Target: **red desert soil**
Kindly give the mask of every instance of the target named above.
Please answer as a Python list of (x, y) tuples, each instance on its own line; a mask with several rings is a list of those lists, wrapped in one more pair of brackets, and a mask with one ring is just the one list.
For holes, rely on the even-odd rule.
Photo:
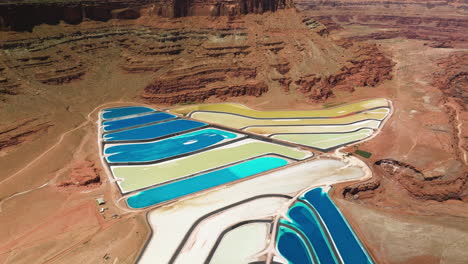
[[(257, 109), (311, 109), (382, 96), (393, 101), (395, 112), (377, 137), (342, 151), (354, 152), (357, 148), (373, 153), (370, 159), (363, 159), (372, 168), (375, 177), (368, 182), (336, 185), (332, 195), (378, 263), (466, 263), (468, 242), (467, 209), (467, 159), (466, 64), (467, 8), (463, 1), (322, 1), (296, 1), (301, 12), (291, 9), (269, 12), (293, 6), (290, 1), (280, 1), (266, 10), (247, 1), (247, 5), (216, 5), (217, 1), (169, 4), (162, 0), (149, 7), (146, 2), (82, 2), (86, 9), (75, 3), (66, 3), (44, 7), (38, 4), (0, 4), (0, 169), (0, 227), (0, 247), (0, 263), (88, 263), (133, 263), (150, 235), (144, 212), (131, 212), (116, 201), (121, 197), (98, 157), (96, 120), (99, 108), (144, 102), (158, 108), (180, 103), (240, 102)], [(107, 203), (99, 207), (94, 200), (103, 196)]]
[[(374, 176), (371, 180), (361, 183), (336, 185), (333, 196), (351, 222), (365, 240), (373, 255), (384, 263), (465, 263), (468, 258), (466, 252), (468, 227), (466, 223), (468, 194), (467, 145), (466, 141), (468, 73), (466, 42), (468, 17), (467, 7), (460, 1), (454, 1), (449, 4), (435, 1), (401, 1), (384, 3), (376, 1), (299, 1), (295, 3), (311, 18), (329, 26), (330, 37), (344, 41), (375, 43), (396, 64), (392, 73), (394, 78), (372, 89), (353, 92), (352, 98), (363, 96), (385, 96), (393, 101), (395, 112), (378, 136), (372, 140), (343, 149), (352, 153), (358, 149), (373, 153), (370, 159), (361, 158), (373, 169)], [(400, 241), (411, 241), (411, 246), (406, 243)]]

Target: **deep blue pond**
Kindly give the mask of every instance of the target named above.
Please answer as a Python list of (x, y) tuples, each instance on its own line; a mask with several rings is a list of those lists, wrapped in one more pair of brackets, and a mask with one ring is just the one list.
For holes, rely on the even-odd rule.
[(307, 201), (316, 209), (323, 220), (329, 231), (344, 262), (345, 263), (361, 264), (362, 263), (373, 263), (371, 259), (359, 241), (343, 216), (336, 206), (329, 197), (327, 193), (321, 188), (315, 188), (305, 193), (301, 198)]
[(165, 136), (192, 129), (199, 128), (203, 127), (207, 125), (206, 123), (190, 120), (180, 119), (150, 125), (143, 127), (135, 128), (122, 131), (109, 133), (104, 135), (104, 141), (108, 142), (113, 141), (122, 141), (141, 140), (145, 140), (154, 139)]
[(156, 161), (162, 159), (192, 152), (214, 145), (228, 139), (232, 139), (238, 137), (238, 135), (227, 131), (216, 129), (204, 129), (177, 136), (149, 143), (129, 144), (114, 146), (109, 147), (105, 149), (105, 154), (111, 154), (105, 158), (109, 162), (139, 162)]
[(138, 106), (130, 106), (126, 107), (122, 107), (106, 109), (102, 111), (102, 118), (105, 119), (117, 118), (126, 116), (131, 115), (140, 114), (155, 111), (154, 109), (148, 107)]
[(156, 113), (152, 113), (141, 116), (134, 117), (123, 119), (103, 122), (103, 127), (105, 132), (107, 132), (134, 126), (142, 125), (154, 122), (166, 120), (171, 119), (176, 117), (176, 116), (168, 113), (162, 112), (158, 112)]
[(309, 250), (304, 240), (293, 230), (285, 226), (280, 225), (278, 229), (277, 242), (277, 248), (279, 252), (283, 257), (287, 259), (289, 264), (313, 264), (314, 262), (311, 255), (312, 254)]
[(274, 157), (261, 157), (250, 160), (228, 167), (189, 178), (159, 186), (146, 190), (142, 191), (137, 194), (132, 196), (127, 199), (127, 204), (132, 208), (142, 208), (168, 201), (187, 195), (191, 194), (234, 181), (276, 168), (286, 165), (288, 163), (285, 159)]
[(292, 226), (302, 231), (315, 251), (318, 259), (321, 263), (337, 263), (336, 259), (330, 246), (325, 235), (325, 233), (320, 226), (319, 221), (315, 216), (309, 207), (305, 204), (301, 202), (297, 202), (288, 210), (287, 215), (291, 222), (281, 218), (281, 222)]

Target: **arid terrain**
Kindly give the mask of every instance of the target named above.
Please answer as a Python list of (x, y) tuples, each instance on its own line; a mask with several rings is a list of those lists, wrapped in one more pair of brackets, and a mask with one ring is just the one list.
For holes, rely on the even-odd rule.
[[(468, 3), (464, 1), (378, 1), (366, 0), (316, 1), (312, 0), (286, 1), (159, 1), (50, 1), (0, 1), (0, 263), (134, 263), (151, 234), (146, 217), (147, 211), (135, 212), (123, 207), (117, 202), (121, 195), (109, 178), (99, 156), (97, 137), (98, 112), (101, 108), (139, 103), (163, 109), (176, 105), (219, 102), (238, 102), (259, 110), (298, 110), (317, 109), (372, 98), (386, 98), (392, 101), (394, 112), (380, 133), (371, 140), (338, 150), (352, 155), (358, 149), (373, 153), (369, 159), (358, 156), (372, 169), (373, 177), (368, 181), (338, 184), (332, 190), (332, 196), (377, 263), (466, 263), (468, 259), (468, 176), (467, 163), (468, 111)], [(102, 195), (107, 203), (99, 208), (94, 200)]]

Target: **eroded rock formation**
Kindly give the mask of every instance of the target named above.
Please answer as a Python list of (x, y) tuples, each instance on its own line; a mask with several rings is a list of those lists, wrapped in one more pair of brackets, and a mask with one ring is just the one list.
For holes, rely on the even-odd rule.
[(134, 0), (128, 1), (112, 0), (114, 1), (92, 1), (85, 0), (69, 2), (67, 1), (59, 2), (50, 2), (43, 1), (32, 2), (12, 1), (9, 3), (0, 3), (0, 30), (15, 30), (30, 31), (37, 25), (44, 24), (57, 25), (61, 22), (69, 24), (78, 24), (86, 20), (103, 21), (108, 21), (111, 19), (118, 19), (123, 20), (139, 18), (144, 9), (152, 15), (167, 17), (204, 16), (236, 16), (244, 14), (258, 14), (270, 11), (274, 12), (280, 9), (285, 9), (294, 7), (293, 0), (241, 0), (229, 1), (207, 0), (160, 0), (152, 1), (148, 0), (138, 1)]
[(468, 11), (468, 5), (466, 1), (440, 1), (436, 0), (432, 1), (415, 0), (405, 1), (376, 1), (372, 0), (368, 1), (356, 0), (300, 0), (295, 2), (297, 7), (302, 10), (306, 10), (312, 17), (327, 25), (330, 30), (337, 29), (344, 25), (350, 25), (367, 26), (376, 29), (376, 31), (367, 31), (363, 30), (361, 34), (349, 37), (354, 40), (390, 39), (399, 37), (411, 39), (416, 39), (428, 41), (428, 45), (441, 48), (458, 47), (463, 48), (468, 40), (467, 34), (468, 22), (466, 14)]
[(448, 97), (453, 98), (465, 111), (468, 104), (468, 52), (461, 51), (453, 53), (448, 57), (442, 60), (437, 63), (441, 70), (441, 71), (436, 73), (435, 76), (434, 85), (440, 89)]
[(77, 186), (77, 187), (82, 186), (87, 186), (89, 187), (98, 186), (101, 184), (100, 171), (95, 165), (94, 163), (88, 160), (81, 161), (75, 162), (72, 166), (70, 174), (68, 176), (68, 180), (65, 181), (57, 185), (60, 187)]
[(18, 145), (33, 139), (37, 134), (45, 132), (51, 127), (54, 126), (48, 121), (44, 121), (38, 118), (32, 118), (25, 120), (20, 120), (12, 124), (6, 125), (0, 128), (0, 150), (6, 150), (11, 147)]
[(440, 71), (435, 73), (433, 85), (441, 90), (443, 94), (443, 96), (440, 103), (444, 105), (444, 109), (448, 115), (450, 123), (454, 132), (453, 135), (454, 148), (457, 159), (467, 162), (468, 140), (468, 113), (467, 109), (468, 101), (468, 52), (462, 51), (452, 53), (450, 56), (437, 62)]
[[(312, 18), (302, 15), (294, 10), (284, 10), (270, 15), (249, 15), (241, 17), (221, 17), (214, 20), (207, 17), (200, 16), (183, 19), (170, 19), (151, 16), (149, 11), (135, 22), (115, 21), (111, 25), (88, 22), (85, 26), (66, 26), (60, 34), (39, 29), (20, 38), (9, 32), (4, 32), (0, 47), (5, 51), (2, 57), (4, 72), (13, 77), (18, 76), (31, 82), (47, 85), (58, 85), (91, 78), (87, 74), (99, 71), (103, 62), (110, 63), (115, 61), (125, 73), (153, 72), (155, 80), (147, 84), (142, 96), (150, 102), (170, 104), (192, 102), (200, 102), (212, 97), (221, 99), (234, 96), (261, 96), (271, 89), (281, 89), (284, 93), (301, 92), (311, 101), (321, 101), (333, 96), (336, 89), (352, 92), (355, 87), (373, 86), (391, 78), (393, 63), (374, 45), (336, 42), (325, 35), (326, 27)], [(8, 88), (8, 93), (21, 91), (21, 87)]]
[(333, 90), (339, 89), (351, 92), (357, 87), (363, 87), (368, 86), (372, 87), (386, 80), (393, 79), (391, 74), (394, 63), (387, 57), (374, 45), (362, 45), (354, 47), (348, 49), (352, 51), (357, 55), (355, 59), (351, 61), (340, 69), (336, 74), (330, 75), (323, 78), (313, 75), (306, 76), (295, 82), (300, 86), (300, 91), (308, 96), (311, 100), (320, 100), (325, 99), (333, 95)]
[[(407, 163), (391, 159), (384, 159), (376, 162), (375, 167), (383, 177), (392, 181), (396, 181), (402, 187), (412, 196), (419, 199), (428, 200), (444, 201), (452, 199), (460, 200), (464, 200), (468, 198), (468, 172), (459, 169), (464, 165), (456, 160), (446, 172), (436, 175), (429, 175)], [(372, 196), (381, 186), (379, 177), (369, 181), (349, 186), (344, 189), (343, 194), (346, 198), (352, 196), (356, 198), (364, 199)]]

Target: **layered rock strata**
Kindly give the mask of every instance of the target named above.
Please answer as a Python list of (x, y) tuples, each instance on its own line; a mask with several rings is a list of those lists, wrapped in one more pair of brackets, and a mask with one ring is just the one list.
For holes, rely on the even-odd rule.
[(4, 32), (0, 46), (3, 50), (2, 62), (5, 66), (3, 70), (13, 77), (17, 76), (33, 84), (56, 85), (89, 79), (89, 74), (99, 71), (103, 61), (108, 64), (114, 61), (125, 73), (151, 73), (155, 76), (153, 82), (147, 84), (142, 96), (148, 101), (168, 104), (198, 102), (211, 98), (223, 99), (234, 96), (261, 96), (271, 89), (281, 89), (285, 94), (298, 92), (304, 94), (308, 100), (319, 101), (334, 96), (334, 90), (353, 91), (356, 87), (373, 86), (391, 78), (393, 63), (375, 46), (364, 44), (344, 44), (328, 38), (325, 33), (326, 27), (318, 22), (293, 10), (285, 10), (271, 15), (250, 15), (238, 18), (226, 17), (213, 20), (207, 17), (195, 17), (184, 19), (170, 19), (147, 16), (142, 17), (134, 23), (114, 22), (110, 25), (89, 22), (84, 26), (67, 26), (60, 34), (38, 30), (18, 38), (19, 34)]
[(400, 37), (411, 39), (418, 39), (428, 41), (428, 45), (440, 48), (463, 47), (468, 40), (467, 36), (468, 20), (468, 4), (464, 1), (421, 1), (417, 0), (409, 1), (369, 1), (353, 0), (349, 1), (321, 0), (300, 0), (295, 2), (298, 8), (306, 11), (315, 19), (323, 23), (328, 25), (331, 30), (336, 29), (344, 25), (366, 26), (376, 29), (373, 31), (363, 30), (361, 34), (349, 37), (354, 40), (390, 39)]
[(289, 0), (240, 0), (228, 1), (206, 0), (161, 0), (151, 1), (147, 0), (139, 1), (122, 1), (118, 0), (108, 1), (92, 1), (85, 0), (81, 1), (60, 1), (56, 2), (38, 1), (10, 1), (3, 3), (0, 2), (0, 30), (19, 30), (30, 31), (37, 25), (44, 24), (57, 25), (61, 22), (75, 25), (87, 20), (102, 21), (108, 21), (112, 19), (126, 20), (139, 18), (145, 10), (151, 14), (164, 17), (207, 16), (236, 16), (244, 14), (258, 14), (266, 12), (274, 12), (281, 9), (285, 9), (294, 7), (293, 1)]
[(25, 120), (20, 120), (12, 124), (7, 125), (0, 127), (0, 151), (7, 151), (11, 147), (21, 144), (28, 141), (34, 140), (34, 137), (41, 133), (47, 132), (48, 129), (53, 126), (49, 121), (45, 121), (38, 118), (32, 118)]
[[(446, 172), (446, 174), (433, 175), (429, 175), (407, 163), (391, 159), (384, 159), (376, 162), (375, 167), (384, 178), (397, 182), (412, 196), (419, 199), (426, 200), (446, 201), (451, 199), (464, 200), (468, 198), (468, 187), (467, 182), (468, 176), (468, 172), (459, 169), (462, 163), (453, 163), (453, 169)], [(357, 196), (362, 199), (371, 196), (371, 192), (374, 193), (379, 191), (380, 183), (381, 179), (376, 178), (369, 181), (349, 186), (344, 189), (343, 194), (346, 197), (350, 195)]]

